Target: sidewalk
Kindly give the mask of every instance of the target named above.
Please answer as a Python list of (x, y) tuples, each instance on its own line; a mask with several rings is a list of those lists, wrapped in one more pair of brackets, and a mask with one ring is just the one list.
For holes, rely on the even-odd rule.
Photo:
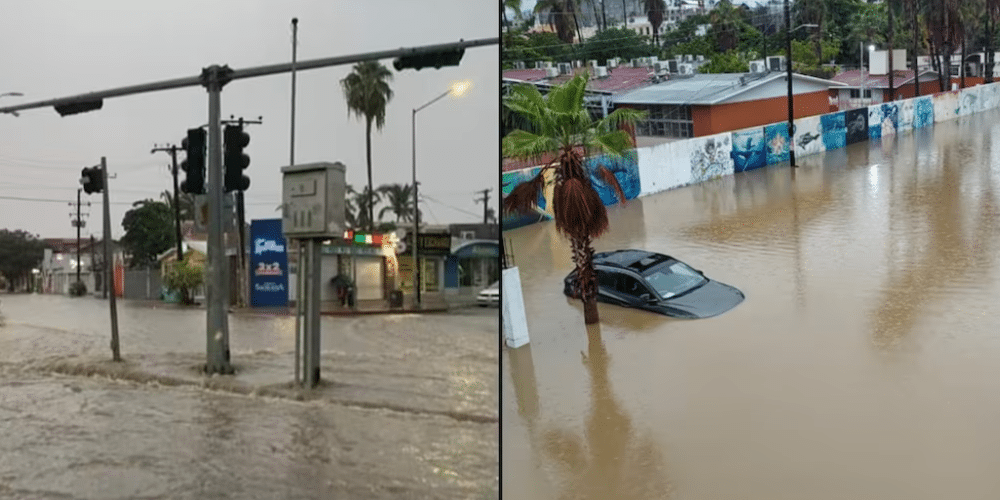
[[(352, 308), (340, 305), (338, 301), (322, 301), (320, 314), (334, 316), (348, 316), (382, 314), (407, 314), (442, 313), (457, 309), (477, 306), (476, 296), (468, 294), (445, 294), (438, 292), (426, 292), (421, 295), (421, 306), (417, 307), (412, 295), (404, 296), (403, 307), (391, 308), (387, 299), (374, 299), (358, 300), (356, 306)], [(244, 307), (230, 306), (230, 313), (242, 314), (295, 315), (295, 300), (291, 300), (288, 306), (282, 307)], [(136, 305), (152, 307), (177, 308), (205, 307), (204, 301), (194, 306), (184, 306), (179, 304), (153, 300), (133, 300), (126, 300), (131, 305)]]

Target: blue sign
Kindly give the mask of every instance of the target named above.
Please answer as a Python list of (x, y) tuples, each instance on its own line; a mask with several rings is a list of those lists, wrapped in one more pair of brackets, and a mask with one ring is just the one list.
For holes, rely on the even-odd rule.
[(288, 306), (288, 269), (286, 247), (286, 241), (283, 236), (281, 219), (251, 220), (250, 239), (250, 307)]

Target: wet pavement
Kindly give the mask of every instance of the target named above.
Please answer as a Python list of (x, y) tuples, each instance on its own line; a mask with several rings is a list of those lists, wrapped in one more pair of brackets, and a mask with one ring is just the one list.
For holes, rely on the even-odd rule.
[(569, 246), (549, 221), (506, 232), (520, 270), (531, 341), (526, 347), (501, 353), (503, 494), (518, 499), (870, 499), (1000, 499), (1000, 397), (1000, 274), (997, 269), (1000, 245), (1000, 113), (988, 112), (798, 160), (800, 169), (774, 166), (642, 198), (609, 209), (610, 232), (595, 242), (596, 251), (635, 247), (667, 253), (746, 293), (746, 300), (730, 312), (705, 320), (679, 320), (599, 303), (601, 325), (585, 328), (581, 305), (562, 296), (561, 280), (572, 268)]
[(230, 314), (230, 344), (236, 376), (204, 377), (199, 371), (205, 360), (205, 310), (118, 302), (123, 363), (111, 363), (109, 316), (106, 300), (48, 295), (1, 295), (3, 316), (0, 334), (0, 498), (25, 499), (225, 498), (254, 499), (287, 498), (496, 498), (499, 487), (497, 309), (467, 308), (444, 314), (400, 314), (322, 317), (322, 386), (307, 392), (293, 388), (294, 316), (247, 313)]

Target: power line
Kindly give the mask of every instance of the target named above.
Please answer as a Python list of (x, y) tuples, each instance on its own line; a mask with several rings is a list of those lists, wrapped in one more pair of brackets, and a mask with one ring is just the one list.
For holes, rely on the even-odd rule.
[(469, 211), (458, 208), (440, 201), (434, 198), (425, 195), (421, 195), (421, 197), (439, 204), (449, 208), (478, 218), (481, 215)]

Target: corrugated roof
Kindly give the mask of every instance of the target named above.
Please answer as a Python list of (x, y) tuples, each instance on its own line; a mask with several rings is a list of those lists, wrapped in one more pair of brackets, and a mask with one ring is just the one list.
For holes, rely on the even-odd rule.
[[(841, 73), (831, 78), (832, 81), (836, 81), (844, 84), (850, 87), (860, 87), (863, 85), (868, 88), (889, 88), (888, 75), (872, 75), (860, 70), (849, 70)], [(900, 86), (913, 83), (914, 70), (894, 71), (894, 86), (898, 88)], [(922, 70), (920, 73), (920, 82), (931, 82), (936, 81), (938, 77), (938, 73), (931, 70)]]
[[(735, 73), (719, 74), (697, 74), (690, 77), (674, 79), (630, 92), (615, 99), (615, 103), (638, 104), (684, 104), (707, 105), (716, 104), (736, 97), (755, 88), (769, 84), (786, 76), (785, 72), (772, 72), (759, 77), (752, 74)], [(798, 80), (825, 83), (832, 87), (844, 86), (842, 83), (799, 74), (793, 74), (793, 79)], [(741, 78), (747, 83), (742, 85)]]

